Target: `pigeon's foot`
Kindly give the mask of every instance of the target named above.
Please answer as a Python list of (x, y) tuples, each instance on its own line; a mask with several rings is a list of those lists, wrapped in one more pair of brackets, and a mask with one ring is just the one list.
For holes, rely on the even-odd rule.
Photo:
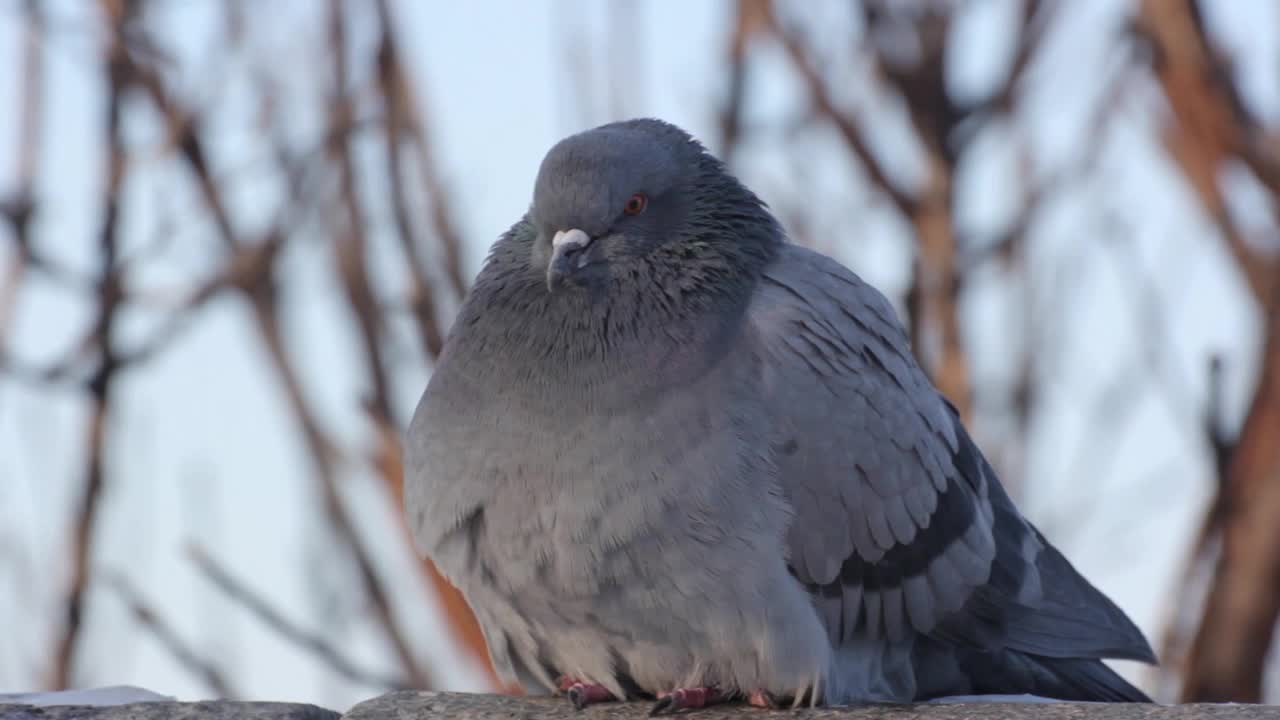
[(651, 716), (674, 713), (683, 710), (701, 708), (735, 700), (744, 700), (749, 706), (773, 710), (779, 709), (780, 705), (774, 695), (767, 690), (759, 689), (743, 695), (726, 694), (715, 688), (705, 687), (676, 689), (668, 693), (660, 693), (658, 700), (650, 711)]
[(772, 693), (761, 689), (750, 692), (746, 697), (746, 701), (750, 706), (774, 710), (779, 709), (779, 705)]
[(561, 677), (558, 682), (559, 688), (567, 697), (577, 710), (581, 710), (589, 705), (617, 700), (610, 691), (600, 684), (588, 683), (569, 677)]
[(700, 708), (726, 701), (732, 699), (715, 688), (703, 687), (694, 688), (679, 688), (667, 693), (660, 693), (659, 698), (650, 711), (650, 716), (674, 713), (683, 710)]

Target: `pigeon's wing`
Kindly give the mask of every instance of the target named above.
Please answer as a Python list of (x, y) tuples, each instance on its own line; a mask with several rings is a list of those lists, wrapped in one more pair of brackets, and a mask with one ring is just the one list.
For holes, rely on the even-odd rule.
[(831, 258), (788, 244), (765, 272), (748, 313), (751, 340), (760, 363), (781, 483), (796, 515), (787, 540), (792, 573), (810, 589), (835, 645), (858, 636), (904, 640), (913, 632), (970, 647), (1005, 648), (1051, 657), (1121, 657), (1152, 661), (1150, 646), (1123, 612), (1085, 580), (1016, 510), (954, 411), (914, 361), (903, 329), (887, 299)]

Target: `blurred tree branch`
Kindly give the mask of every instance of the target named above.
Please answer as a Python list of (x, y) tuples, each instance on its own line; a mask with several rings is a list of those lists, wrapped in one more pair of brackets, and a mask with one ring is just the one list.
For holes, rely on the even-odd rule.
[[(224, 187), (211, 170), (196, 113), (169, 91), (161, 74), (147, 64), (150, 55), (137, 48), (150, 42), (138, 20), (147, 2), (101, 0), (112, 22), (106, 62), (109, 83), (107, 208), (101, 232), (96, 322), (65, 360), (43, 368), (30, 368), (5, 358), (8, 374), (45, 382), (74, 377), (83, 357), (92, 352), (92, 368), (83, 382), (93, 400), (88, 441), (88, 461), (73, 544), (74, 567), (64, 623), (54, 656), (50, 683), (58, 687), (69, 687), (84, 626), (83, 616), (95, 527), (104, 480), (103, 456), (111, 389), (119, 372), (139, 366), (170, 345), (204, 304), (231, 289), (248, 300), (259, 336), (280, 379), (307, 446), (332, 528), (350, 553), (374, 613), (407, 676), (409, 687), (428, 687), (432, 681), (411, 648), (390, 605), (389, 594), (340, 494), (337, 464), (339, 452), (314, 415), (281, 334), (277, 262), (291, 235), (295, 211), (278, 212), (278, 224), (253, 242), (241, 237), (224, 196)], [(215, 226), (225, 254), (222, 267), (192, 289), (146, 340), (130, 349), (117, 348), (111, 331), (119, 309), (130, 302), (123, 277), (126, 267), (119, 260), (119, 197), (126, 167), (126, 152), (120, 137), (125, 91), (132, 86), (153, 103), (166, 125), (166, 144), (185, 162)], [(328, 142), (336, 157), (351, 220), (344, 238), (335, 239), (335, 266), (346, 287), (353, 315), (364, 332), (375, 389), (376, 418), (380, 438), (394, 434), (380, 317), (363, 260), (365, 221), (356, 202), (354, 168), (346, 151), (348, 136), (359, 126), (342, 87), (348, 70), (335, 60), (336, 94)], [(447, 252), (445, 280), (456, 297), (460, 291), (459, 242), (433, 168), (420, 167), (436, 184), (434, 220)], [(410, 113), (403, 98), (386, 100), (386, 105), (398, 107), (399, 125), (387, 131), (413, 133), (425, 157), (425, 139), (420, 130), (404, 129)], [(291, 184), (291, 203), (307, 202), (298, 183), (301, 167), (286, 166), (287, 151), (275, 154)], [(330, 43), (342, 48), (344, 24), (335, 1)], [(30, 209), (18, 208), (19, 249), (27, 257), (25, 228)], [(418, 307), (431, 308), (432, 287), (417, 287)], [(438, 352), (439, 330), (424, 333), (428, 352)], [(407, 84), (385, 85), (386, 92), (401, 92)], [(422, 315), (425, 327), (436, 322), (432, 313)], [(143, 613), (139, 619), (157, 620), (154, 613)], [(39, 79), (31, 79), (28, 92), (34, 92)], [(31, 175), (24, 163), (21, 177)], [(147, 625), (160, 631), (158, 620)]]
[[(423, 255), (425, 244), (413, 224), (404, 148), (406, 135), (419, 145), (427, 143), (425, 132), (418, 120), (410, 84), (405, 76), (393, 31), (393, 22), (387, 0), (378, 0), (377, 8), (381, 27), (377, 59), (379, 89), (387, 105), (384, 139), (388, 163), (387, 167), (397, 238), (405, 258), (411, 281), (410, 303), (424, 350), (429, 357), (437, 356), (444, 344), (428, 271), (428, 264)], [(437, 229), (442, 229), (441, 241), (450, 246), (460, 242), (446, 211), (438, 211)], [(420, 166), (427, 166), (432, 155), (424, 150), (420, 155)], [(422, 169), (424, 176), (436, 177), (435, 170)], [(455, 264), (459, 252), (455, 247), (450, 254)], [(444, 199), (436, 199), (436, 206), (445, 207)]]
[(1154, 48), (1153, 68), (1172, 110), (1171, 121), (1165, 127), (1163, 142), (1202, 202), (1209, 217), (1214, 220), (1257, 302), (1264, 307), (1269, 303), (1276, 280), (1277, 254), (1257, 251), (1242, 234), (1231, 215), (1220, 185), (1220, 174), (1229, 160), (1238, 159), (1254, 170), (1256, 177), (1275, 195), (1280, 195), (1280, 181), (1275, 172), (1279, 159), (1266, 153), (1260, 129), (1241, 99), (1230, 70), (1219, 53), (1214, 50), (1206, 34), (1202, 13), (1194, 0), (1143, 0), (1138, 30)]
[(729, 40), (727, 95), (720, 111), (720, 158), (731, 167), (742, 135), (742, 116), (745, 99), (748, 65), (748, 50), (751, 43), (758, 35), (773, 27), (770, 0), (738, 0), (733, 31)]
[(45, 76), (44, 49), (44, 14), (38, 0), (26, 0), (23, 6), (25, 24), (22, 62), (16, 68), (16, 77), (20, 78), (22, 110), (18, 127), (16, 176), (17, 186), (13, 193), (0, 204), (0, 213), (9, 223), (15, 246), (14, 256), (5, 275), (0, 281), (0, 364), (5, 360), (8, 329), (18, 298), (18, 292), (33, 255), (30, 233), (30, 225), (34, 208), (34, 185), (36, 169), (36, 151), (42, 138)]
[(121, 301), (122, 287), (118, 265), (120, 199), (125, 170), (125, 154), (121, 124), (125, 90), (130, 81), (123, 37), (137, 5), (121, 0), (103, 0), (103, 8), (113, 28), (107, 48), (106, 66), (108, 89), (105, 129), (106, 146), (109, 150), (104, 187), (106, 205), (99, 234), (100, 260), (97, 314), (91, 334), (97, 351), (97, 368), (87, 385), (91, 400), (86, 440), (87, 456), (73, 534), (70, 584), (65, 601), (65, 622), (53, 656), (51, 687), (59, 689), (73, 687), (76, 654), (84, 626), (86, 596), (90, 580), (93, 545), (104, 482), (104, 452), (112, 391), (117, 369), (113, 331)]
[(208, 551), (197, 545), (188, 545), (188, 554), (198, 570), (226, 596), (248, 611), (277, 634), (310, 653), (335, 673), (355, 683), (388, 691), (408, 689), (413, 686), (404, 678), (388, 677), (359, 668), (322, 635), (303, 629), (270, 604), (265, 598), (251, 590), (217, 562)]
[[(1038, 0), (1023, 3), (1019, 41), (1003, 83), (984, 101), (964, 106), (952, 99), (944, 81), (954, 8), (929, 5), (906, 9), (876, 0), (867, 0), (856, 5), (863, 25), (862, 53), (875, 78), (902, 100), (914, 135), (924, 155), (923, 183), (911, 190), (900, 187), (873, 148), (854, 113), (841, 107), (799, 31), (780, 22), (780, 3), (774, 1), (767, 27), (782, 45), (809, 92), (815, 116), (830, 122), (874, 189), (885, 197), (913, 226), (916, 254), (906, 305), (914, 349), (938, 386), (967, 420), (972, 418), (973, 392), (968, 356), (961, 335), (959, 301), (969, 267), (960, 263), (961, 252), (953, 215), (955, 167), (970, 138), (977, 136), (973, 125), (1011, 112), (1017, 88), (1058, 3)], [(914, 38), (914, 58), (893, 57), (883, 37), (896, 37), (895, 32), (908, 32)], [(739, 28), (750, 27), (756, 14), (752, 1), (744, 0), (739, 6)], [(730, 114), (722, 121), (726, 138), (731, 137), (735, 122)], [(744, 31), (738, 30), (732, 47), (735, 54)], [(1027, 198), (1026, 209), (1038, 207), (1033, 198)], [(732, 78), (741, 72), (735, 60)]]
[[(442, 245), (450, 298), (459, 301), (466, 290), (460, 263), (461, 239), (457, 233), (421, 114), (414, 111), (413, 94), (404, 70), (394, 35), (394, 23), (386, 0), (378, 0), (378, 14), (381, 26), (377, 57), (378, 79), (388, 114), (385, 138), (395, 226), (411, 279), (411, 296), (422, 345), (428, 357), (435, 359), (443, 345), (419, 241), (410, 219), (402, 134), (407, 134), (418, 151), (418, 168), (428, 200), (437, 241)], [(443, 605), (448, 626), (466, 652), (484, 668), (493, 687), (502, 685), (492, 666), (480, 626), (460, 592), (441, 575), (429, 559), (420, 560), (426, 581)], [(403, 472), (398, 427), (392, 416), (389, 386), (374, 381), (374, 396), (365, 406), (382, 439), (373, 461), (392, 498), (403, 504)], [(363, 317), (374, 318), (376, 310), (371, 298), (361, 298), (359, 289), (364, 272), (353, 257), (342, 263), (352, 307)], [(368, 364), (378, 363), (378, 340), (368, 319), (360, 321)], [(343, 189), (352, 218), (356, 215), (353, 188)], [(396, 513), (406, 544), (413, 545), (404, 521), (404, 512)]]
[(1263, 672), (1280, 609), (1280, 523), (1280, 447), (1275, 440), (1280, 434), (1280, 255), (1255, 248), (1233, 218), (1220, 183), (1222, 170), (1233, 161), (1242, 162), (1272, 194), (1274, 214), (1280, 189), (1275, 170), (1279, 159), (1267, 150), (1264, 131), (1245, 106), (1232, 71), (1207, 34), (1202, 9), (1194, 0), (1143, 0), (1136, 30), (1152, 47), (1152, 67), (1172, 111), (1163, 133), (1164, 144), (1217, 228), (1264, 317), (1264, 338), (1259, 348), (1259, 380), (1241, 432), (1234, 444), (1218, 435), (1212, 425), (1207, 435), (1221, 475), (1189, 564), (1197, 566), (1215, 537), (1222, 536), (1222, 550), (1201, 623), (1187, 655), (1182, 700), (1261, 702)]
[(1221, 525), (1222, 551), (1203, 617), (1189, 655), (1182, 696), (1188, 702), (1261, 702), (1264, 669), (1280, 610), (1280, 521), (1280, 410), (1280, 292), (1276, 292), (1264, 311), (1267, 327), (1259, 379), (1244, 425), (1226, 464), (1226, 482), (1211, 511)]
[(137, 622), (151, 632), (180, 665), (202, 680), (219, 699), (235, 699), (241, 696), (232, 688), (224, 673), (213, 660), (201, 657), (183, 641), (177, 633), (154, 608), (144, 601), (141, 595), (124, 576), (116, 574), (107, 578), (108, 582), (122, 598)]

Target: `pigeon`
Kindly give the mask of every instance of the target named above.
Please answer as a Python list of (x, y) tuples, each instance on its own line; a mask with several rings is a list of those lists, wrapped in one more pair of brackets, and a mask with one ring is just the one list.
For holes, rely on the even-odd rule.
[(1150, 701), (1101, 661), (1103, 657), (1156, 662), (1148, 642), (1123, 611), (1084, 578), (1016, 508), (956, 412), (914, 359), (907, 335), (886, 297), (834, 259), (791, 242), (767, 206), (691, 134), (662, 120), (644, 118), (606, 124), (565, 138), (551, 148), (538, 169), (528, 212), (496, 241), (466, 296), (405, 435), (405, 509), (416, 547), (461, 591), (477, 617), (498, 676), (532, 694), (565, 694), (574, 704), (649, 699), (656, 714), (733, 701), (760, 706), (912, 702), (954, 695), (1023, 694), (1077, 701)]

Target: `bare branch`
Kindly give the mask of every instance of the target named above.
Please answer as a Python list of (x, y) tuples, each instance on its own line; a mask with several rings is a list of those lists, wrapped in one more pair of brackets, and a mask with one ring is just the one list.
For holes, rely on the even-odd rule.
[(199, 656), (159, 614), (156, 610), (144, 601), (140, 593), (119, 573), (106, 578), (107, 583), (114, 588), (128, 607), (137, 622), (153, 634), (180, 666), (202, 680), (219, 699), (236, 699), (240, 695), (234, 691), (221, 669), (211, 661)]
[[(392, 119), (388, 126), (389, 135), (394, 128), (397, 141), (399, 132), (406, 132), (417, 150), (417, 168), (435, 235), (443, 256), (444, 273), (454, 298), (461, 298), (466, 292), (467, 282), (463, 272), (461, 257), (463, 242), (444, 181), (436, 159), (431, 137), (431, 130), (421, 109), (424, 104), (422, 97), (415, 93), (411, 82), (404, 69), (394, 37), (394, 25), (386, 0), (379, 0), (377, 8), (383, 31), (379, 57), (380, 80)], [(403, 178), (398, 168), (395, 177)], [(398, 166), (401, 161), (392, 154)]]
[(113, 22), (107, 50), (108, 88), (106, 131), (109, 154), (105, 187), (106, 206), (99, 237), (100, 263), (98, 312), (92, 333), (99, 357), (99, 365), (88, 386), (91, 400), (90, 418), (86, 436), (87, 457), (72, 543), (72, 572), (66, 599), (64, 624), (55, 650), (50, 681), (54, 688), (68, 688), (74, 685), (74, 664), (82, 635), (85, 597), (89, 581), (92, 548), (104, 479), (104, 457), (106, 426), (116, 371), (113, 329), (121, 299), (121, 279), (117, 265), (120, 191), (126, 166), (121, 121), (124, 91), (129, 82), (124, 35), (133, 4), (103, 0), (104, 9)]
[(1023, 0), (1017, 47), (1004, 81), (991, 96), (976, 107), (966, 109), (964, 114), (971, 115), (989, 111), (1004, 114), (1012, 110), (1017, 92), (1038, 49), (1043, 45), (1046, 34), (1053, 25), (1053, 21), (1064, 4), (1059, 0)]
[[(951, 211), (953, 150), (947, 142), (958, 118), (942, 83), (942, 42), (949, 16), (926, 13), (919, 26), (926, 57), (910, 72), (889, 69), (880, 61), (881, 73), (892, 80), (910, 108), (912, 120), (926, 155), (926, 182), (915, 196), (896, 187), (855, 121), (838, 108), (796, 33), (781, 26), (772, 14), (771, 26), (809, 89), (817, 114), (831, 123), (876, 188), (887, 197), (914, 226), (918, 253), (907, 301), (914, 348), (937, 385), (967, 420), (972, 405), (967, 356), (962, 347), (957, 310), (960, 277), (955, 268), (956, 251)], [(925, 342), (925, 328), (931, 328), (937, 339), (935, 357), (929, 357), (930, 344)], [(877, 10), (868, 2), (863, 7), (869, 28), (874, 27)]]
[[(925, 180), (905, 215), (915, 229), (917, 260), (913, 267), (912, 291), (918, 314), (910, 319), (916, 325), (915, 349), (940, 391), (956, 406), (964, 420), (971, 420), (972, 392), (968, 357), (963, 345), (958, 314), (959, 295), (965, 278), (957, 266), (958, 249), (953, 216), (953, 171), (961, 150), (956, 131), (967, 117), (948, 94), (945, 81), (946, 46), (953, 18), (949, 11), (931, 7), (914, 19), (914, 29), (921, 55), (914, 63), (894, 63), (886, 56), (884, 44), (873, 44), (871, 56), (877, 75), (888, 81), (906, 103), (913, 128), (925, 153)], [(889, 11), (878, 2), (866, 2), (861, 5), (867, 32), (876, 32)], [(922, 334), (934, 343), (920, 342)], [(1010, 84), (1017, 81), (1016, 76), (1010, 75)]]
[(336, 160), (340, 186), (340, 198), (346, 213), (346, 222), (340, 224), (340, 235), (334, 243), (335, 265), (361, 338), (367, 369), (373, 381), (372, 401), (380, 424), (390, 424), (392, 420), (389, 381), (380, 343), (381, 325), (378, 304), (371, 287), (366, 260), (367, 249), (363, 229), (366, 225), (356, 186), (356, 169), (351, 157), (348, 134), (340, 131), (349, 126), (354, 115), (353, 100), (345, 90), (348, 72), (345, 61), (347, 46), (341, 0), (330, 0), (331, 52), (335, 90), (331, 102), (331, 143), (329, 150)]
[(750, 43), (762, 30), (772, 24), (769, 0), (738, 0), (735, 24), (729, 43), (729, 64), (727, 95), (720, 113), (720, 157), (728, 166), (732, 164), (741, 136), (741, 116), (744, 103), (748, 65), (747, 50)]
[[(394, 27), (386, 0), (379, 0), (378, 8), (382, 26), (382, 34), (378, 57), (379, 85), (388, 109), (388, 120), (385, 134), (394, 213), (400, 243), (410, 269), (414, 309), (420, 336), (427, 354), (433, 358), (439, 353), (444, 341), (435, 316), (434, 288), (427, 279), (424, 262), (409, 218), (408, 189), (404, 178), (401, 134), (408, 133), (423, 148), (426, 136), (420, 118), (412, 108), (412, 96), (394, 38)], [(502, 684), (493, 668), (479, 623), (458, 590), (448, 583), (429, 560), (423, 559), (424, 577), (442, 605), (451, 631), (466, 650), (485, 668), (492, 686), (499, 689)], [(366, 410), (378, 430), (379, 443), (372, 462), (399, 508), (403, 498), (403, 472), (400, 434), (390, 421), (389, 397), (378, 397), (375, 382), (375, 398), (366, 404)], [(446, 245), (461, 242), (451, 232), (452, 224), (445, 212), (444, 229), (437, 218), (437, 236)], [(353, 309), (359, 315), (371, 315), (375, 310), (366, 304), (373, 301), (348, 293)], [(436, 189), (433, 195), (438, 214), (445, 200)], [(450, 273), (459, 275), (452, 289), (459, 295), (460, 269), (454, 265)], [(407, 525), (400, 523), (405, 539), (410, 542)], [(366, 344), (373, 341), (368, 331), (362, 331)], [(350, 263), (344, 263), (353, 276), (359, 277)], [(374, 362), (373, 352), (366, 350), (370, 363)], [(419, 162), (431, 162), (428, 152)]]
[[(308, 403), (296, 370), (284, 347), (283, 335), (280, 331), (274, 279), (265, 278), (247, 291), (261, 340), (265, 343), (271, 361), (282, 382), (294, 417), (301, 426), (325, 503), (325, 508), (335, 531), (352, 553), (358, 573), (378, 620), (414, 687), (429, 688), (430, 680), (410, 649), (390, 604), (387, 591), (339, 493), (335, 458), (337, 451), (321, 429)], [(330, 8), (330, 30), (335, 54), (342, 55), (344, 46), (342, 8), (338, 0), (334, 0)], [(339, 63), (338, 82), (346, 72)]]
[(42, 140), (43, 96), (45, 81), (43, 46), (45, 30), (44, 13), (38, 0), (27, 0), (24, 5), (25, 29), (23, 61), (15, 67), (16, 75), (22, 84), (21, 119), (18, 130), (17, 190), (0, 207), (0, 212), (9, 222), (17, 249), (4, 277), (0, 279), (0, 360), (4, 357), (9, 325), (15, 310), (19, 289), (22, 284), (33, 251), (30, 236), (30, 223), (34, 209), (34, 187), (37, 151)]
[[(1183, 701), (1210, 702), (1218, 701), (1261, 702), (1265, 663), (1280, 613), (1280, 555), (1275, 552), (1280, 540), (1280, 444), (1274, 440), (1280, 436), (1280, 289), (1266, 308), (1267, 334), (1261, 357), (1260, 379), (1239, 439), (1231, 453), (1224, 496), (1219, 502), (1222, 519), (1223, 550), (1206, 605), (1203, 620), (1192, 647), (1183, 690)], [(1272, 287), (1280, 288), (1279, 277)]]
[(1226, 61), (1212, 48), (1199, 7), (1193, 0), (1144, 0), (1134, 32), (1151, 44), (1153, 70), (1172, 112), (1163, 130), (1164, 144), (1208, 215), (1217, 225), (1222, 239), (1267, 322), (1267, 336), (1259, 358), (1260, 380), (1238, 441), (1226, 463), (1226, 479), (1201, 526), (1200, 533), (1189, 567), (1197, 567), (1210, 540), (1221, 526), (1222, 552), (1198, 632), (1190, 650), (1182, 698), (1197, 701), (1260, 701), (1264, 665), (1280, 607), (1280, 563), (1273, 550), (1280, 542), (1273, 520), (1280, 507), (1280, 451), (1274, 441), (1280, 429), (1280, 257), (1251, 247), (1229, 211), (1218, 175), (1234, 159), (1251, 168), (1261, 182), (1275, 192), (1275, 157), (1268, 154), (1256, 121), (1246, 109)]
[(818, 116), (829, 121), (838, 132), (849, 150), (855, 157), (868, 176), (873, 186), (886, 195), (903, 214), (910, 216), (914, 209), (914, 199), (895, 185), (890, 179), (883, 165), (873, 152), (869, 143), (857, 123), (838, 108), (827, 87), (826, 82), (808, 56), (801, 39), (795, 31), (782, 27), (777, 20), (775, 1), (768, 16), (768, 27), (781, 43), (808, 88)]
[[(1232, 157), (1244, 159), (1252, 168), (1274, 167), (1275, 159), (1256, 156), (1262, 145), (1252, 141), (1254, 122), (1246, 113), (1230, 75), (1211, 48), (1194, 0), (1144, 0), (1137, 30), (1151, 42), (1155, 53), (1154, 70), (1173, 112), (1163, 134), (1167, 150), (1180, 167), (1186, 179), (1199, 196), (1207, 214), (1216, 223), (1229, 250), (1259, 305), (1266, 306), (1270, 301), (1280, 259), (1253, 249), (1232, 218), (1219, 183), (1219, 172)], [(1259, 178), (1267, 184), (1276, 178), (1265, 168)]]
[(387, 121), (384, 135), (388, 166), (388, 176), (396, 231), (410, 276), (410, 303), (424, 350), (429, 357), (437, 356), (443, 345), (443, 335), (440, 329), (433, 288), (426, 271), (426, 262), (422, 254), (423, 243), (412, 221), (405, 172), (403, 138), (421, 136), (421, 129), (415, 130), (416, 116), (410, 104), (411, 96), (394, 38), (392, 22), (387, 0), (379, 0), (378, 9), (382, 27), (378, 57), (378, 77), (380, 90), (387, 107)]
[(390, 677), (362, 669), (343, 654), (321, 634), (307, 631), (288, 619), (261, 596), (235, 578), (212, 557), (207, 551), (195, 544), (188, 544), (188, 553), (198, 570), (226, 596), (258, 618), (263, 624), (290, 642), (306, 650), (337, 674), (352, 682), (371, 687), (389, 690), (407, 689), (412, 686), (401, 678)]

